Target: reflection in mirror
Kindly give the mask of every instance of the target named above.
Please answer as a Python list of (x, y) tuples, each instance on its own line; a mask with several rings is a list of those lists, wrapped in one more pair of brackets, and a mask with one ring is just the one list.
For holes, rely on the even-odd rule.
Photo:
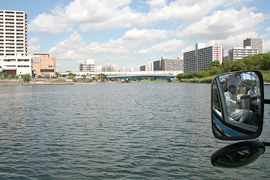
[(262, 109), (263, 107), (262, 101), (263, 95), (263, 91), (262, 78), (260, 73), (256, 71), (247, 71), (245, 72), (238, 72), (220, 75), (215, 78), (212, 83), (212, 94), (211, 98), (212, 106), (212, 126), (213, 132), (216, 137), (220, 139), (248, 139), (257, 137), (260, 135), (262, 127), (263, 113)]
[(211, 158), (211, 161), (214, 166), (229, 168), (233, 168), (240, 167), (247, 165), (255, 161), (258, 157), (264, 153), (265, 149), (265, 147), (263, 143), (258, 141), (252, 141), (250, 142), (241, 142), (236, 144), (232, 144), (220, 149), (214, 153), (213, 154)]

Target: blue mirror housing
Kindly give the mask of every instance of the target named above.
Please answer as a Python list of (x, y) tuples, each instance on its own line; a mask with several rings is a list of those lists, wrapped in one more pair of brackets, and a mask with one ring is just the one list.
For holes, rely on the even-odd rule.
[(238, 140), (251, 139), (259, 137), (261, 133), (263, 124), (264, 100), (264, 94), (263, 79), (261, 73), (257, 71), (242, 71), (240, 72), (235, 72), (224, 74), (219, 75), (214, 78), (211, 85), (211, 106), (212, 128), (213, 133), (216, 138), (223, 140)]

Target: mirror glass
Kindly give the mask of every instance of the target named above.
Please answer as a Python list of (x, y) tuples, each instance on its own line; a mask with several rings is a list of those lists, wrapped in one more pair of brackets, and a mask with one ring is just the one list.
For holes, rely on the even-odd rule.
[(243, 72), (237, 72), (220, 75), (214, 78), (212, 82), (211, 104), (212, 108), (211, 115), (212, 113), (212, 127), (214, 135), (219, 139), (230, 140), (249, 139), (258, 137), (261, 134), (263, 118), (263, 103), (262, 103), (264, 96), (263, 91), (262, 74), (256, 71), (245, 71)]
[[(251, 142), (252, 145), (248, 146), (244, 145), (244, 143), (238, 144), (233, 144), (226, 147), (222, 148), (213, 154), (211, 158), (211, 161), (214, 166), (222, 167), (227, 168), (232, 168), (241, 167), (249, 164), (253, 162), (260, 156), (264, 153), (265, 149), (265, 147), (262, 143), (258, 142)], [(243, 145), (242, 147), (238, 146), (242, 144)], [(254, 144), (258, 144), (256, 145), (254, 147)]]

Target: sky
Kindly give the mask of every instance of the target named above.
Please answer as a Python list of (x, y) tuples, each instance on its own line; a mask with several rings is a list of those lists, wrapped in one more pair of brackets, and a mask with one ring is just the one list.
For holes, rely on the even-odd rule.
[(183, 53), (188, 51), (195, 50), (195, 43), (206, 43), (206, 46), (218, 45), (223, 47), (225, 56), (227, 51), (233, 47), (243, 47), (243, 40), (247, 38), (263, 38), (263, 52), (270, 51), (270, 0), (38, 0), (2, 0), (0, 10), (25, 11), (28, 17), (28, 55), (35, 53), (47, 53), (52, 57), (56, 57), (57, 65), (57, 72), (71, 71), (75, 72), (79, 72), (79, 64), (83, 63), (86, 59), (94, 59), (96, 67), (96, 71), (101, 71), (101, 66), (114, 66), (118, 69), (133, 70), (139, 70), (139, 67), (153, 61), (160, 60), (163, 56), (174, 60), (178, 57), (183, 57)]

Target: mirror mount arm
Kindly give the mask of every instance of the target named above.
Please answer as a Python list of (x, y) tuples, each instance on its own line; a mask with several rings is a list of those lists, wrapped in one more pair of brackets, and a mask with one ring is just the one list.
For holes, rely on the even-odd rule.
[(264, 104), (270, 104), (270, 99), (264, 99)]
[(270, 146), (270, 142), (264, 142), (262, 143), (266, 146)]

